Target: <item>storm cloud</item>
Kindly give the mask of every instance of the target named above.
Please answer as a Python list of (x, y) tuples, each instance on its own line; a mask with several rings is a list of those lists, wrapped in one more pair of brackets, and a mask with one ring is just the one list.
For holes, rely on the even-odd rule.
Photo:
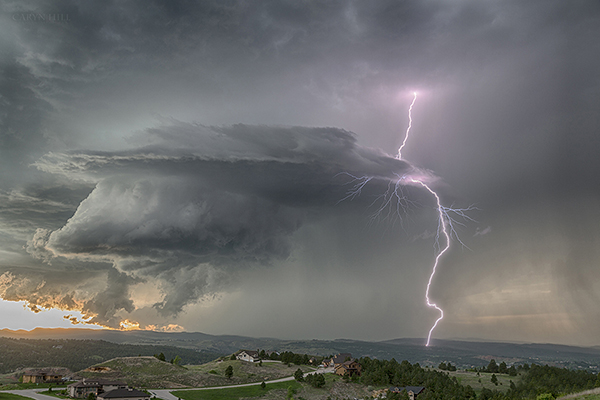
[[(439, 337), (471, 337), (597, 345), (600, 287), (598, 162), (600, 83), (596, 75), (600, 67), (600, 4), (589, 0), (479, 1), (335, 1), (321, 2), (161, 1), (93, 4), (59, 1), (3, 2), (0, 17), (0, 298), (25, 302), (44, 321), (42, 309), (56, 307), (72, 313), (71, 318), (117, 327), (125, 318), (156, 329), (176, 323), (190, 330), (281, 337), (334, 338), (352, 333), (352, 338), (375, 339), (424, 335), (435, 317), (422, 301), (434, 251), (436, 220), (431, 196), (418, 186), (404, 188), (413, 203), (401, 218), (374, 217), (389, 183), (406, 173), (428, 179), (439, 190), (446, 205), (478, 205), (472, 221), (457, 227), (467, 248), (454, 247), (445, 257), (431, 289), (434, 300), (446, 310), (446, 318), (436, 331)], [(417, 91), (411, 136), (400, 160), (394, 158), (408, 124), (407, 113), (413, 91)], [(363, 175), (374, 177), (359, 195), (340, 202)]]
[[(358, 146), (354, 135), (342, 129), (235, 125), (227, 127), (208, 127), (172, 121), (172, 124), (150, 129), (145, 138), (156, 143), (123, 152), (77, 152), (48, 154), (35, 163), (38, 169), (70, 179), (93, 183), (95, 187), (64, 226), (54, 231), (38, 229), (26, 248), (30, 255), (51, 264), (54, 257), (83, 261), (110, 262), (120, 271), (118, 275), (157, 280), (163, 297), (153, 305), (165, 316), (175, 316), (189, 303), (219, 292), (224, 275), (245, 268), (270, 265), (289, 258), (293, 247), (291, 238), (305, 221), (315, 221), (331, 214), (349, 213), (349, 209), (336, 206), (347, 194), (358, 177), (369, 177), (373, 182), (361, 193), (368, 201), (384, 192), (388, 184), (404, 175), (434, 181), (434, 176), (379, 151)], [(85, 303), (86, 314), (95, 315), (94, 320), (108, 324), (119, 310), (132, 311), (131, 302), (112, 303), (110, 295), (101, 300), (96, 298)], [(127, 293), (129, 284), (122, 280), (119, 293)], [(366, 201), (358, 201), (360, 207), (368, 208)]]

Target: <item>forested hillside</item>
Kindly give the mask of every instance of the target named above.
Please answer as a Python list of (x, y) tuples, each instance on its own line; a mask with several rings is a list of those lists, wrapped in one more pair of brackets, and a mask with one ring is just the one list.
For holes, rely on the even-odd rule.
[(162, 352), (168, 361), (178, 355), (182, 360), (182, 364), (202, 364), (223, 355), (170, 346), (137, 345), (112, 343), (100, 340), (49, 340), (15, 339), (0, 337), (0, 373), (8, 373), (25, 368), (56, 367), (65, 367), (74, 372), (116, 357), (129, 356), (151, 356)]
[[(527, 364), (519, 365), (516, 369), (517, 373), (510, 382), (509, 387), (500, 387), (496, 390), (485, 388), (478, 393), (469, 385), (464, 385), (456, 378), (444, 372), (427, 368), (423, 368), (418, 364), (412, 364), (407, 361), (398, 362), (394, 360), (379, 360), (362, 357), (359, 361), (363, 368), (360, 382), (367, 385), (387, 385), (403, 387), (408, 386), (421, 386), (426, 388), (425, 392), (419, 396), (419, 400), (466, 400), (470, 399), (489, 400), (554, 399), (562, 395), (589, 389), (600, 386), (600, 380), (598, 375), (588, 371), (572, 370), (545, 365)], [(406, 399), (403, 395), (389, 394), (388, 399)], [(491, 380), (498, 382), (495, 373)]]

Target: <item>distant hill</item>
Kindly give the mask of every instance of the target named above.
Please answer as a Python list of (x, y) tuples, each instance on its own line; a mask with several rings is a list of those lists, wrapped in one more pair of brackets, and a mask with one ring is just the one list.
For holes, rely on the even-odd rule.
[[(478, 365), (487, 364), (493, 357), (497, 360), (504, 360), (508, 363), (527, 363), (546, 364), (571, 368), (599, 370), (600, 362), (600, 349), (595, 347), (581, 347), (551, 344), (486, 342), (447, 340), (432, 340), (430, 347), (422, 348), (420, 354), (423, 359), (428, 355), (436, 354), (438, 359), (445, 356), (450, 360), (454, 359), (460, 365), (469, 364)], [(415, 339), (396, 339), (382, 342), (380, 344), (394, 345), (400, 348), (415, 348)], [(463, 360), (463, 363), (458, 362), (459, 358)]]
[(486, 366), (492, 358), (510, 363), (535, 363), (590, 370), (597, 370), (600, 365), (600, 347), (582, 347), (548, 344), (527, 344), (448, 340), (433, 340), (430, 347), (424, 347), (424, 340), (407, 338), (376, 342), (361, 341), (348, 339), (326, 340), (283, 340), (272, 338), (255, 338), (231, 335), (212, 335), (196, 332), (171, 332), (98, 330), (94, 329), (43, 329), (39, 328), (31, 331), (22, 331), (0, 330), (0, 336), (16, 338), (101, 340), (121, 344), (140, 344), (152, 346), (168, 346), (198, 351), (208, 354), (230, 354), (240, 349), (264, 349), (325, 356), (345, 352), (351, 353), (356, 357), (367, 356), (372, 358), (406, 360), (426, 366), (437, 366), (441, 361), (450, 362), (460, 368)]
[[(174, 365), (166, 362), (160, 361), (154, 357), (119, 357), (93, 366), (88, 369), (77, 372), (77, 376), (89, 378), (99, 378), (122, 381), (134, 387), (155, 388), (174, 388), (227, 385), (244, 383), (275, 379), (293, 375), (298, 366), (292, 365), (288, 366), (282, 363), (266, 362), (261, 365), (237, 360), (213, 361), (200, 366), (186, 367)], [(232, 366), (235, 375), (230, 379), (226, 377), (225, 371), (228, 366)], [(308, 367), (302, 366), (303, 370), (308, 371)]]
[(214, 359), (222, 355), (208, 352), (202, 352), (192, 349), (161, 345), (141, 345), (112, 343), (104, 340), (45, 339), (23, 339), (0, 337), (0, 374), (9, 373), (26, 368), (57, 367), (64, 367), (74, 371), (81, 370), (94, 364), (120, 356), (150, 356), (163, 352), (168, 361), (179, 354), (184, 363), (195, 364), (201, 364)]
[(22, 338), (35, 339), (69, 339), (92, 340), (103, 340), (115, 343), (130, 343), (139, 341), (146, 342), (167, 341), (176, 340), (180, 342), (210, 340), (215, 336), (201, 333), (176, 332), (172, 333), (138, 330), (127, 331), (100, 329), (58, 328), (36, 328), (30, 331), (24, 330), (20, 330), (0, 329), (0, 337)]
[(77, 377), (92, 378), (100, 378), (125, 382), (129, 385), (135, 387), (162, 387), (179, 388), (188, 386), (197, 380), (194, 373), (189, 371), (183, 367), (166, 362), (161, 361), (154, 357), (118, 357), (99, 364), (96, 364), (88, 369), (77, 372)]

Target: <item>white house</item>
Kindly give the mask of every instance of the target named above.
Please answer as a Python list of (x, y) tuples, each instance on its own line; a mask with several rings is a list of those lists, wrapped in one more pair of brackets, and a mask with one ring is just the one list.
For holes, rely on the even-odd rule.
[(237, 354), (236, 358), (239, 360), (250, 362), (259, 362), (260, 360), (259, 354), (258, 351), (246, 350), (242, 350)]

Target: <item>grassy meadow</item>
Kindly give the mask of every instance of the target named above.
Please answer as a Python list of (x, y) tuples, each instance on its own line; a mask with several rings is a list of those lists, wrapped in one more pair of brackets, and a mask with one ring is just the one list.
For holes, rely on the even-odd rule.
[(172, 394), (184, 400), (236, 400), (243, 398), (261, 397), (273, 390), (285, 392), (286, 395), (289, 387), (297, 391), (302, 388), (301, 384), (295, 381), (285, 381), (287, 382), (273, 383), (268, 383), (263, 390), (260, 385), (223, 389), (192, 390), (180, 391), (174, 391)]
[(26, 397), (19, 395), (8, 393), (4, 393), (0, 392), (0, 400), (32, 400), (28, 397)]
[(510, 387), (510, 383), (511, 379), (516, 385), (521, 376), (516, 376), (512, 377), (505, 374), (495, 374), (498, 381), (498, 385), (493, 384), (491, 380), (493, 373), (465, 371), (439, 371), (442, 372), (447, 373), (451, 376), (456, 377), (459, 382), (464, 386), (469, 385), (478, 393), (484, 388), (506, 392)]

